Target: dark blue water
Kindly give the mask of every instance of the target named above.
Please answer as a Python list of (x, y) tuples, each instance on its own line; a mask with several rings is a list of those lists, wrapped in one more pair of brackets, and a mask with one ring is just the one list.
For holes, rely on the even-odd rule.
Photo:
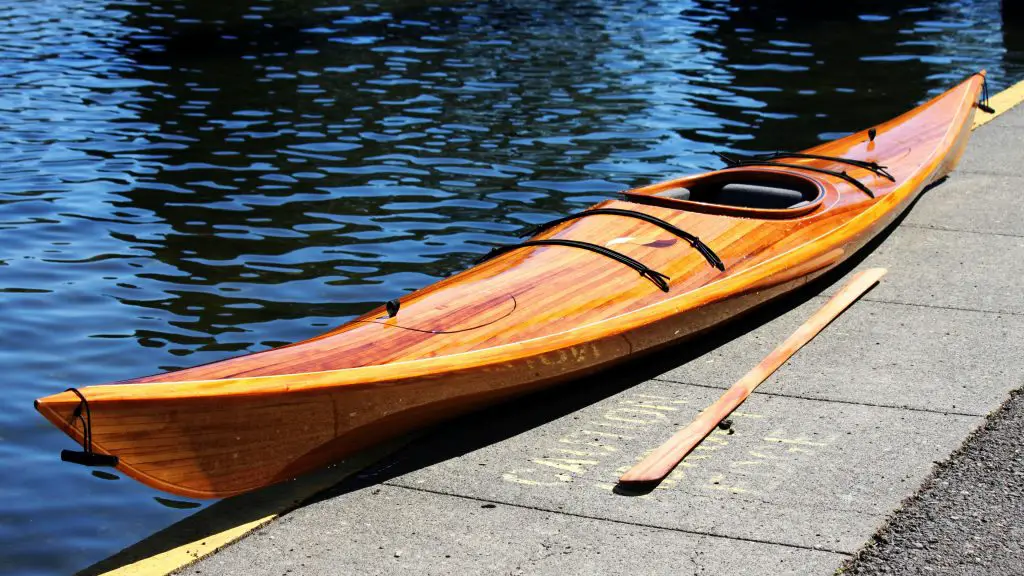
[(0, 565), (5, 573), (66, 573), (86, 566), (191, 513), (156, 501), (160, 494), (129, 480), (103, 480), (57, 459), (70, 442), (32, 410), (32, 399), (70, 386), (98, 383), (207, 362), (313, 336), (371, 307), (466, 267), (491, 244), (507, 241), (522, 227), (609, 197), (622, 189), (717, 166), (712, 150), (799, 149), (893, 116), (981, 67), (989, 69), (995, 90), (1024, 76), (1024, 29), (1003, 21), (998, 0), (871, 2), (804, 13), (798, 2), (624, 0), (619, 2), (530, 0), (455, 3), (424, 0), (342, 4), (315, 1), (179, 2), (53, 0), (0, 4), (0, 387), (0, 462)]

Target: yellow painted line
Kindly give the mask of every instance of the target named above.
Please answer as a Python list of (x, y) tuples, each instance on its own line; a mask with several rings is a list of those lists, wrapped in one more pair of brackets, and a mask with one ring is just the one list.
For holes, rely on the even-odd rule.
[[(317, 493), (331, 487), (370, 463), (365, 461), (324, 475), (316, 475), (304, 481), (298, 481), (287, 503), (277, 502), (278, 496), (267, 499), (273, 504), (261, 506), (268, 509), (268, 513), (230, 528), (151, 555), (135, 562), (127, 563), (117, 568), (101, 573), (105, 576), (164, 576), (187, 566), (237, 540), (254, 530), (272, 521)], [(990, 98), (990, 106), (996, 110), (995, 115), (980, 112), (976, 115), (972, 129), (976, 129), (1024, 101), (1024, 81), (1022, 81)], [(374, 459), (379, 459), (399, 448), (401, 444), (388, 446), (383, 453), (378, 453)], [(117, 562), (117, 556), (100, 563)], [(222, 503), (218, 503), (207, 510), (211, 511)], [(150, 545), (159, 548), (159, 543)], [(181, 523), (187, 524), (188, 518)]]
[[(417, 436), (410, 435), (378, 447), (336, 465), (275, 486), (220, 501), (141, 541), (117, 554), (83, 570), (81, 574), (99, 574), (105, 576), (162, 576), (175, 572), (228, 545), (301, 505), (317, 494), (335, 486), (345, 479), (393, 453)], [(230, 527), (216, 532), (222, 525)]]
[(972, 130), (977, 128), (989, 122), (1024, 101), (1024, 80), (990, 97), (989, 105), (995, 110), (995, 114), (989, 114), (978, 110), (976, 113)]
[(165, 575), (180, 569), (243, 537), (250, 532), (278, 517), (280, 513), (275, 513), (256, 520), (167, 551), (105, 573), (112, 576), (120, 576)]

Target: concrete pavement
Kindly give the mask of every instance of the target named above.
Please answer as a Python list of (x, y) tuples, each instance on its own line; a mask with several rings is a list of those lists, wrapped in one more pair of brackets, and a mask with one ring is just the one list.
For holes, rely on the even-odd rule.
[[(575, 384), (476, 414), (437, 428), (379, 464), (185, 570), (183, 574), (453, 573), (568, 574), (617, 573), (828, 574), (854, 555), (944, 459), (1024, 382), (1024, 303), (1020, 263), (1024, 263), (1024, 178), (1019, 173), (1024, 145), (1024, 109), (1018, 107), (976, 131), (959, 170), (948, 181), (926, 193), (903, 221), (857, 262), (712, 337)], [(733, 417), (733, 433), (718, 430), (665, 482), (650, 494), (620, 495), (613, 490), (617, 476), (699, 412), (807, 318), (852, 268), (889, 267), (885, 279), (768, 380)]]

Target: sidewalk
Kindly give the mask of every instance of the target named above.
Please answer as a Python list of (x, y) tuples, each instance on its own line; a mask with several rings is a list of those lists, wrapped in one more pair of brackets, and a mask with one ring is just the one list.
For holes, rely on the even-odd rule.
[[(905, 498), (916, 492), (937, 461), (945, 460), (1007, 395), (1024, 384), (1024, 304), (1020, 263), (1024, 263), (1024, 176), (1019, 174), (1024, 148), (1024, 107), (1019, 107), (976, 131), (958, 170), (945, 183), (925, 193), (906, 218), (858, 261), (710, 339), (682, 346), (615, 371), (452, 422), (416, 440), (385, 461), (180, 572), (184, 574), (457, 574), (813, 574), (830, 574), (857, 552)], [(888, 267), (882, 283), (850, 309), (757, 390), (732, 418), (734, 434), (716, 430), (657, 490), (643, 496), (613, 493), (617, 476), (685, 424), (802, 323), (855, 268)]]

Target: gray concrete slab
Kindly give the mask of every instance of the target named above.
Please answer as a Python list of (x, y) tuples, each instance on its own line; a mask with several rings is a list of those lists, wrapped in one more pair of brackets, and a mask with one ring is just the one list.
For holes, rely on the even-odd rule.
[(997, 176), (965, 172), (956, 172), (940, 185), (926, 192), (901, 225), (989, 234), (1018, 235), (1024, 234), (1021, 225), (1024, 220), (1024, 170), (1020, 176)]
[[(1024, 316), (862, 301), (850, 308), (757, 389), (761, 392), (828, 400), (966, 414), (985, 415), (992, 409), (994, 401), (1023, 384), (1018, 364), (1004, 361), (1008, 358), (1024, 358)], [(782, 316), (656, 378), (727, 389), (804, 322), (826, 299), (816, 297), (789, 311)], [(882, 282), (903, 273), (900, 267), (894, 267)]]
[(278, 521), (183, 574), (229, 573), (258, 575), (305, 574), (539, 574), (730, 574), (735, 575), (828, 573), (846, 557), (837, 554), (752, 542), (727, 540), (674, 531), (591, 519), (382, 485), (311, 505)]
[(1005, 114), (1001, 115), (998, 119), (997, 125), (1006, 128), (1024, 128), (1024, 111), (1019, 107), (1012, 109)]
[[(649, 380), (626, 391), (502, 441), (391, 479), (390, 484), (576, 515), (726, 537), (853, 553), (907, 494), (926, 475), (933, 462), (951, 452), (981, 419), (966, 417), (764, 395), (753, 396), (733, 417), (735, 433), (715, 432), (658, 489), (645, 496), (627, 497), (613, 492), (617, 477), (718, 397), (720, 390)], [(460, 442), (461, 430), (450, 430), (419, 446), (427, 452)], [(514, 413), (488, 415), (485, 421), (471, 421), (475, 434), (519, 416)]]
[[(898, 227), (861, 263), (860, 268), (881, 266), (889, 269), (889, 274), (866, 298), (870, 300), (943, 308), (1007, 313), (1024, 315), (1024, 289), (1021, 265), (1024, 261), (1024, 236), (1009, 236), (908, 227)], [(832, 294), (840, 285), (834, 285), (823, 293)]]
[[(972, 136), (968, 146), (968, 151), (962, 158), (957, 170), (961, 172), (975, 172), (989, 174), (1020, 176), (1022, 172), (1020, 157), (1024, 144), (1024, 128), (1017, 123), (1007, 123), (1000, 117), (976, 131)], [(1015, 109), (1006, 115), (1008, 120), (1021, 117), (1019, 110)]]

